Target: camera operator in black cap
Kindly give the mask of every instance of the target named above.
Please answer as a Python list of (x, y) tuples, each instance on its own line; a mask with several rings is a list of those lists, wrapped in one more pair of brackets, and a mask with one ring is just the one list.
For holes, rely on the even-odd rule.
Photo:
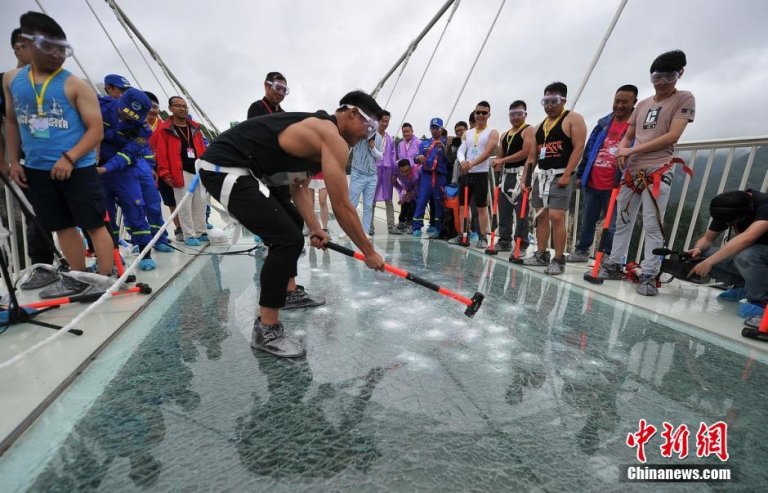
[[(706, 257), (692, 269), (691, 274), (702, 276), (710, 274), (719, 281), (733, 284), (734, 287), (720, 294), (719, 298), (738, 302), (746, 297), (747, 303), (740, 307), (739, 315), (743, 317), (761, 316), (768, 301), (768, 194), (753, 190), (722, 192), (711, 200), (710, 207), (711, 222), (705, 234), (695, 242), (694, 248), (688, 251), (695, 258), (701, 256)], [(720, 248), (712, 246), (722, 231), (731, 230), (729, 241)]]

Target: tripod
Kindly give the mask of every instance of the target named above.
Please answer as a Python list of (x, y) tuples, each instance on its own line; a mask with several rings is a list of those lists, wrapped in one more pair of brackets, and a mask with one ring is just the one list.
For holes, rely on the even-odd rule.
[[(37, 310), (28, 310), (19, 305), (15, 286), (8, 267), (8, 258), (10, 233), (5, 227), (1, 219), (0, 221), (0, 275), (4, 281), (8, 290), (9, 301), (7, 309), (8, 313), (8, 318), (7, 322), (3, 322), (0, 328), (0, 333), (4, 332), (8, 326), (19, 323), (29, 323), (56, 330), (61, 330), (61, 326), (35, 320), (33, 318), (58, 306), (52, 306)], [(82, 335), (82, 331), (78, 329), (72, 329), (68, 332), (78, 335)]]

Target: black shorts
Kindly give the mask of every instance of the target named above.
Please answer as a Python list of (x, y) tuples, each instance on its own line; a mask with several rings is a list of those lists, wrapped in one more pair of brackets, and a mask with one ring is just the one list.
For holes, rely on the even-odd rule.
[(488, 193), (489, 189), (488, 180), (488, 172), (480, 172), (476, 173), (469, 173), (462, 176), (459, 181), (460, 186), (459, 195), (459, 204), (464, 206), (464, 187), (469, 187), (468, 196), (470, 203), (472, 202), (472, 198), (474, 197), (476, 207), (487, 207), (488, 203)]
[(47, 170), (40, 170), (25, 168), (25, 172), (31, 193), (32, 203), (35, 213), (47, 231), (58, 231), (77, 226), (86, 231), (97, 229), (104, 226), (104, 220), (106, 212), (102, 184), (94, 165), (86, 167), (73, 169), (69, 179), (61, 181), (51, 179), (51, 172)]
[(162, 180), (158, 180), (158, 190), (162, 199), (164, 205), (168, 207), (176, 207), (176, 202), (174, 192), (172, 187), (171, 187), (166, 183)]

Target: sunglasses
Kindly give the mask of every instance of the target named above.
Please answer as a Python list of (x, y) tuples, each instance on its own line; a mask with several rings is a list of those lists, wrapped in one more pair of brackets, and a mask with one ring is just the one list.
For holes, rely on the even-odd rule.
[(275, 81), (266, 81), (265, 83), (269, 85), (272, 89), (285, 95), (288, 95), (290, 91), (288, 86), (285, 84), (281, 82)]
[(555, 95), (553, 96), (546, 96), (541, 99), (541, 105), (543, 106), (554, 105), (558, 105), (562, 102), (566, 100), (566, 98), (560, 95)]
[(489, 115), (489, 111), (485, 111), (477, 110), (473, 113), (477, 116), (484, 116)]
[(64, 40), (51, 38), (40, 34), (29, 35), (22, 32), (21, 37), (32, 41), (33, 45), (43, 53), (47, 55), (59, 55), (65, 57), (69, 57), (73, 55), (73, 49), (71, 45)]

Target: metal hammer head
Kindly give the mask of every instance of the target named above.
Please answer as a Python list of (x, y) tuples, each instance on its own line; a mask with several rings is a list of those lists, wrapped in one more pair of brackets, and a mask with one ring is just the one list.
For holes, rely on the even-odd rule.
[(758, 329), (750, 327), (744, 327), (742, 330), (742, 336), (745, 337), (768, 343), (768, 332), (763, 332)]
[(592, 276), (590, 272), (585, 272), (583, 276), (584, 280), (593, 284), (596, 284), (601, 285), (604, 283), (604, 279), (598, 276)]
[(464, 313), (467, 316), (471, 318), (476, 314), (480, 307), (484, 299), (484, 295), (480, 292), (476, 292), (471, 299), (473, 303), (469, 306), (468, 306)]

